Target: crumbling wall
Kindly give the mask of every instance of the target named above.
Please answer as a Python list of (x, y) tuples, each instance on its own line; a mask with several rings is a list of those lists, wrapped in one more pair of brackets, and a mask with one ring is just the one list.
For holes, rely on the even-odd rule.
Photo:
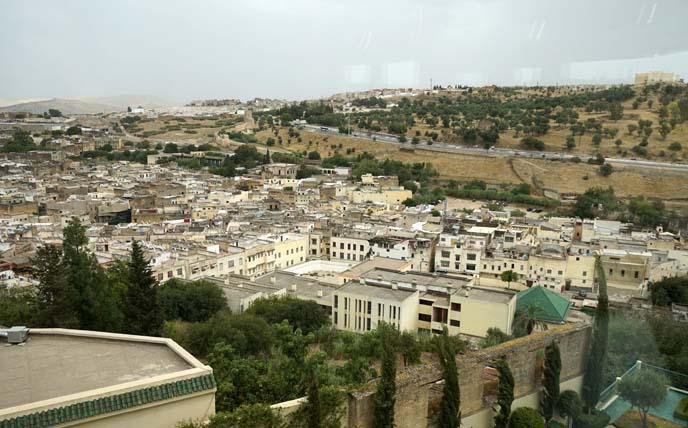
[[(457, 359), (461, 391), (461, 411), (465, 417), (490, 407), (493, 397), (489, 394), (484, 394), (485, 383), (491, 378), (485, 369), (495, 359), (503, 357), (508, 361), (514, 376), (516, 397), (523, 397), (537, 392), (541, 389), (542, 366), (544, 359), (544, 349), (553, 341), (557, 341), (560, 347), (562, 363), (561, 377), (562, 383), (570, 379), (580, 377), (584, 371), (589, 338), (591, 329), (589, 324), (579, 323), (552, 328), (548, 331), (540, 332), (493, 347), (460, 355)], [(397, 389), (395, 411), (395, 421), (398, 428), (424, 428), (432, 425), (441, 399), (442, 387), (436, 383), (442, 380), (442, 373), (439, 364), (435, 363), (410, 367), (399, 370), (397, 380)], [(372, 428), (373, 412), (373, 395), (378, 382), (372, 382), (364, 388), (350, 395), (348, 402), (348, 428)]]

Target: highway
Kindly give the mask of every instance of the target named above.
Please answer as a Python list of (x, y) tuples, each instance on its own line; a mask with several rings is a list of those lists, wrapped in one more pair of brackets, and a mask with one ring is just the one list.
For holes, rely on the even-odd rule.
[[(427, 140), (420, 140), (419, 145), (413, 145), (410, 140), (405, 143), (401, 143), (396, 135), (377, 132), (370, 132), (352, 131), (349, 136), (372, 141), (377, 141), (407, 147), (439, 152), (494, 157), (507, 157), (558, 160), (566, 161), (576, 157), (580, 158), (582, 162), (586, 162), (594, 156), (588, 155), (575, 155), (557, 152), (542, 152), (494, 147), (488, 150), (478, 146), (470, 146), (449, 144), (441, 142), (434, 142), (429, 145)], [(688, 171), (688, 164), (684, 164), (633, 159), (619, 158), (605, 158), (606, 163), (614, 165), (621, 165), (651, 168), (657, 168), (667, 170)], [(310, 132), (328, 135), (341, 135), (337, 128), (306, 124), (298, 126)]]

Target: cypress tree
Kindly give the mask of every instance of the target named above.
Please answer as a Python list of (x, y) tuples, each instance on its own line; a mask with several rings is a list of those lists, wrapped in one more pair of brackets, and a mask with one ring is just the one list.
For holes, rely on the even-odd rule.
[(449, 339), (446, 327), (445, 327), (442, 335), (438, 337), (437, 346), (437, 351), (443, 371), (444, 385), (438, 420), (438, 428), (458, 428), (461, 424), (460, 401), (460, 388), (458, 376), (458, 371), (456, 363), (456, 350), (454, 345)]
[(497, 396), (498, 412), (495, 416), (494, 421), (494, 428), (507, 428), (509, 419), (511, 412), (511, 406), (514, 399), (514, 381), (512, 373), (506, 359), (500, 359), (495, 362), (494, 365), (499, 374), (499, 382)]
[(609, 315), (608, 309), (609, 303), (608, 299), (606, 277), (599, 256), (597, 256), (595, 268), (598, 281), (598, 305), (596, 311), (593, 328), (590, 348), (584, 380), (582, 392), (582, 396), (589, 413), (595, 407), (599, 399), (602, 388), (602, 376), (604, 367), (606, 362)]
[(322, 413), (318, 381), (315, 367), (313, 367), (313, 363), (310, 363), (308, 370), (309, 381), (308, 392), (308, 401), (305, 406), (306, 418), (306, 428), (322, 428)]
[(559, 399), (560, 387), (560, 380), (561, 364), (560, 351), (557, 343), (553, 342), (545, 349), (545, 362), (544, 369), (543, 388), (541, 400), (541, 412), (546, 422), (549, 422), (553, 416), (555, 407)]
[(395, 428), (394, 417), (396, 386), (396, 354), (393, 350), (394, 348), (393, 338), (390, 332), (383, 332), (383, 349), (387, 350), (383, 354), (381, 364), (381, 377), (374, 399), (374, 409), (373, 428)]
[(126, 329), (128, 333), (142, 335), (158, 335), (162, 332), (163, 317), (158, 295), (158, 283), (152, 272), (149, 264), (138, 241), (134, 240), (132, 244), (132, 251), (128, 266), (127, 288), (124, 307)]

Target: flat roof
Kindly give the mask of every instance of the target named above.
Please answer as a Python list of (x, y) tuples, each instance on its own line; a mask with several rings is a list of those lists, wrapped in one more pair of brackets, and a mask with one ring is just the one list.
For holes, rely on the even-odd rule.
[(192, 364), (165, 344), (131, 340), (115, 340), (103, 338), (82, 336), (75, 334), (39, 334), (29, 333), (27, 341), (20, 345), (0, 345), (0, 366), (3, 370), (0, 374), (0, 409), (4, 409), (129, 382), (194, 368)]
[(339, 288), (338, 291), (346, 293), (361, 295), (369, 297), (402, 302), (415, 293), (416, 292), (389, 288), (382, 286), (365, 285), (358, 282), (350, 282)]
[(374, 259), (368, 260), (360, 263), (352, 267), (348, 270), (342, 273), (342, 276), (356, 278), (370, 271), (378, 268), (382, 268), (399, 271), (404, 268), (411, 265), (411, 261), (400, 260), (382, 257), (375, 257)]

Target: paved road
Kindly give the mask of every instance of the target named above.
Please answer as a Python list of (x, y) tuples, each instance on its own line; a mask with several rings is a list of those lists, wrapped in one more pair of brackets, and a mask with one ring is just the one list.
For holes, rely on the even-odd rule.
[[(352, 131), (350, 136), (373, 141), (379, 141), (400, 146), (417, 147), (425, 150), (441, 152), (494, 157), (514, 157), (556, 160), (569, 160), (577, 156), (585, 163), (593, 156), (589, 155), (574, 155), (566, 153), (552, 152), (539, 152), (495, 147), (488, 150), (478, 146), (469, 146), (449, 144), (441, 142), (435, 142), (429, 145), (427, 140), (421, 140), (417, 146), (411, 144), (411, 142), (401, 143), (395, 135), (377, 132), (370, 132)], [(688, 164), (684, 164), (633, 159), (617, 158), (606, 158), (606, 162), (612, 164), (664, 169), (667, 170), (688, 171)], [(300, 125), (305, 129), (312, 132), (330, 135), (340, 135), (337, 128), (313, 125)]]

